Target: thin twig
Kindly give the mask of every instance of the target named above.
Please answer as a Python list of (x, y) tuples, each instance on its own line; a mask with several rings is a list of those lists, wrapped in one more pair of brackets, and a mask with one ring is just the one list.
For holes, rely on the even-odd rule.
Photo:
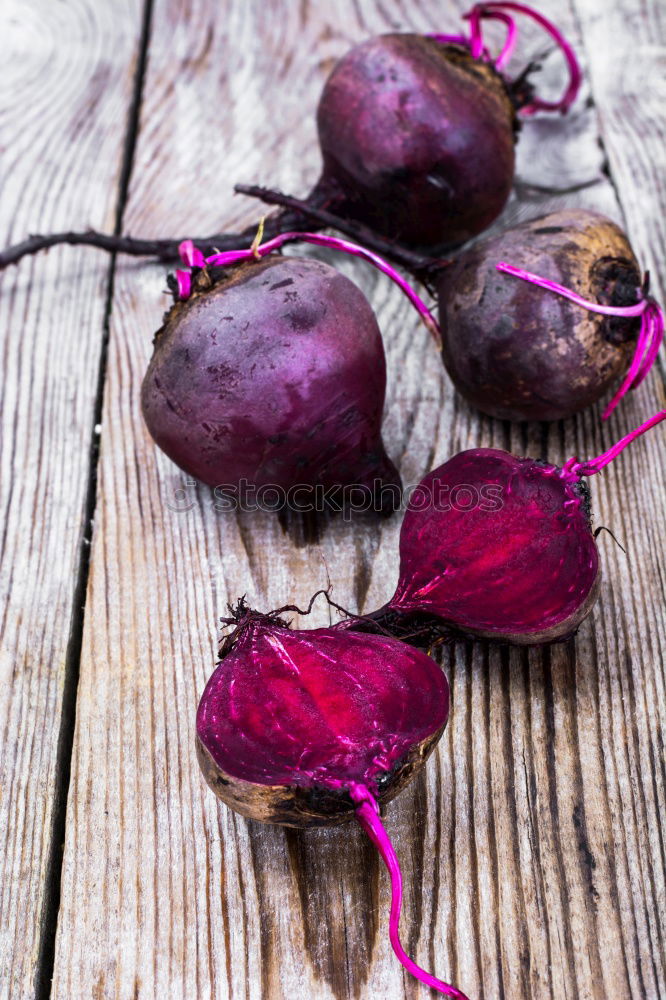
[[(170, 262), (179, 260), (178, 246), (186, 237), (166, 239), (144, 239), (127, 236), (107, 234), (92, 230), (77, 232), (73, 231), (44, 235), (36, 234), (0, 252), (0, 271), (10, 265), (18, 263), (22, 258), (53, 246), (65, 244), (93, 247), (108, 252), (122, 253), (133, 256), (152, 257), (163, 262)], [(217, 249), (221, 251), (248, 248), (256, 236), (256, 223), (239, 233), (220, 233), (205, 237), (192, 238), (193, 244), (207, 256)], [(293, 213), (278, 213), (266, 220), (266, 232), (268, 236), (274, 236), (299, 226)]]
[[(237, 191), (270, 204), (282, 206), (282, 210), (266, 218), (264, 237), (268, 239), (286, 232), (329, 227), (349, 235), (364, 246), (404, 267), (423, 280), (447, 263), (417, 254), (357, 223), (342, 216), (338, 216), (322, 206), (331, 202), (324, 201), (317, 189), (304, 201), (275, 191), (255, 186), (237, 185)], [(123, 235), (106, 234), (95, 230), (73, 231), (49, 234), (36, 234), (0, 252), (0, 271), (28, 256), (57, 245), (87, 246), (105, 251), (143, 257), (150, 257), (165, 263), (178, 261), (179, 255), (178, 248), (183, 239), (191, 238), (195, 247), (205, 255), (218, 251), (250, 248), (256, 233), (256, 223), (237, 233), (219, 233), (203, 237), (184, 237), (165, 239), (146, 239)]]

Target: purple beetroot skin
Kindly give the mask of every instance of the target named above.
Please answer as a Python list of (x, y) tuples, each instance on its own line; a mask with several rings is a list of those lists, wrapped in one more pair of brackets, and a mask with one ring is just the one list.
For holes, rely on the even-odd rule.
[(355, 284), (328, 265), (311, 259), (274, 257), (241, 265), (211, 284), (208, 271), (199, 272), (190, 298), (173, 306), (156, 338), (154, 353), (142, 385), (142, 409), (149, 431), (160, 448), (185, 471), (208, 484), (237, 491), (245, 483), (250, 487), (276, 486), (286, 490), (294, 486), (334, 488), (354, 485), (376, 498), (383, 485), (395, 488), (380, 497), (391, 510), (400, 481), (380, 439), (386, 377), (382, 338), (372, 308)]
[(465, 634), (521, 644), (538, 644), (564, 638), (572, 634), (590, 610), (596, 597), (599, 574), (598, 553), (589, 520), (589, 493), (580, 479), (557, 468), (531, 459), (521, 459), (498, 449), (479, 449), (462, 452), (425, 477), (406, 514), (400, 538), (400, 575), (397, 589), (383, 616), (428, 615)]
[(317, 125), (324, 162), (322, 189), (344, 194), (350, 215), (402, 244), (434, 250), (459, 244), (482, 231), (497, 217), (506, 203), (513, 181), (515, 113), (505, 82), (492, 66), (473, 57), (465, 47), (444, 44), (422, 35), (388, 34), (369, 39), (351, 49), (337, 64), (325, 85), (318, 108)]
[(495, 266), (503, 261), (551, 280), (601, 305), (632, 306), (640, 300), (641, 276), (628, 238), (614, 222), (595, 212), (569, 209), (532, 220), (480, 242), (462, 254), (438, 277), (438, 292), (443, 362), (456, 388), (471, 405), (492, 416), (515, 421), (563, 419), (601, 399), (623, 377), (632, 359), (641, 322), (638, 318), (598, 315), (550, 291), (498, 271)]

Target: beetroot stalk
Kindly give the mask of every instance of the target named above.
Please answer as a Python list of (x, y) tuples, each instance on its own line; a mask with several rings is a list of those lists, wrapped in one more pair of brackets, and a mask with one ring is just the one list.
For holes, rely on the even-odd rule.
[[(281, 248), (284, 244), (292, 242), (304, 242), (338, 250), (366, 260), (391, 279), (409, 299), (433, 337), (437, 346), (441, 348), (441, 333), (438, 322), (420, 297), (403, 277), (386, 261), (376, 253), (352, 242), (335, 237), (315, 233), (289, 232), (281, 234), (262, 244), (254, 244), (246, 249), (230, 250), (205, 257), (191, 240), (183, 241), (179, 247), (182, 260), (191, 267), (202, 268), (208, 266), (224, 267), (254, 258), (259, 259), (268, 255)], [(187, 299), (191, 292), (191, 272), (180, 270), (176, 272), (179, 299)]]
[(365, 786), (355, 783), (349, 786), (349, 794), (353, 801), (357, 803), (356, 814), (357, 820), (379, 852), (385, 864), (390, 877), (392, 894), (389, 924), (389, 934), (392, 947), (398, 959), (410, 974), (433, 989), (446, 996), (460, 1000), (468, 1000), (465, 994), (456, 988), (438, 979), (417, 965), (406, 953), (399, 939), (399, 924), (402, 900), (402, 875), (398, 858), (387, 832), (381, 820), (379, 806), (375, 798)]
[[(526, 116), (530, 116), (541, 110), (566, 113), (578, 94), (582, 78), (582, 74), (573, 49), (556, 25), (542, 14), (526, 5), (508, 0), (500, 2), (488, 2), (476, 4), (464, 17), (470, 24), (470, 35), (447, 35), (435, 34), (428, 36), (444, 44), (461, 44), (468, 47), (473, 58), (492, 63), (497, 71), (503, 68), (509, 60), (513, 52), (517, 38), (517, 30), (514, 19), (505, 11), (509, 10), (530, 17), (543, 28), (555, 41), (562, 51), (569, 69), (569, 83), (562, 97), (556, 101), (547, 101), (541, 98), (534, 97), (520, 108), (520, 113)], [(498, 57), (493, 61), (483, 39), (482, 20), (499, 20), (507, 26), (507, 37)]]
[(637, 345), (631, 365), (620, 387), (602, 415), (602, 419), (607, 420), (627, 392), (638, 387), (645, 378), (655, 362), (664, 337), (665, 323), (663, 310), (652, 296), (645, 295), (635, 305), (621, 306), (609, 306), (588, 300), (562, 285), (501, 261), (496, 266), (497, 270), (536, 285), (559, 295), (592, 312), (608, 316), (631, 317), (641, 316), (641, 325), (637, 340)]
[(497, 10), (493, 15), (487, 14), (488, 17), (492, 16), (496, 19), (504, 23), (507, 27), (507, 36), (504, 45), (494, 63), (496, 69), (499, 70), (509, 61), (514, 51), (518, 36), (517, 29), (515, 22), (510, 16)]
[(666, 410), (662, 410), (626, 435), (605, 452), (593, 459), (581, 463), (577, 457), (573, 457), (566, 462), (561, 471), (562, 478), (566, 478), (570, 481), (576, 481), (583, 476), (591, 476), (597, 474), (619, 455), (629, 444), (652, 428), (666, 419)]
[[(427, 36), (442, 44), (454, 44), (468, 47), (472, 56), (477, 59), (481, 59), (486, 62), (492, 62), (495, 68), (499, 70), (511, 57), (517, 40), (517, 29), (514, 19), (505, 13), (499, 11), (487, 13), (486, 18), (500, 21), (507, 26), (507, 35), (504, 45), (497, 58), (493, 61), (489, 51), (483, 43), (480, 18), (474, 17), (470, 19), (470, 36), (434, 33)], [(470, 18), (471, 13), (464, 16)]]

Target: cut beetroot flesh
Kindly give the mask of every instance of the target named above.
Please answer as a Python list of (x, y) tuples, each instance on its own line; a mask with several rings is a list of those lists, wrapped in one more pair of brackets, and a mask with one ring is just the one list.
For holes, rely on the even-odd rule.
[(391, 877), (390, 942), (399, 960), (412, 975), (445, 996), (467, 1000), (463, 993), (415, 964), (404, 949), (398, 936), (403, 882), (398, 859), (380, 816), (380, 803), (388, 801), (419, 771), (443, 730), (448, 714), (449, 688), (442, 670), (426, 655), (388, 637), (327, 628), (294, 632), (274, 614), (263, 615), (247, 610), (242, 600), (233, 616), (238, 626), (223, 646), (223, 658), (204, 691), (197, 715), (197, 751), (204, 776), (215, 793), (235, 810), (251, 819), (297, 827), (334, 824), (355, 817), (378, 849)]
[(598, 553), (589, 527), (586, 488), (554, 467), (491, 448), (462, 452), (428, 475), (421, 483), (421, 491), (413, 497), (402, 527), (400, 546), (400, 581), (388, 608), (401, 612), (425, 612), (438, 616), (455, 627), (471, 633), (511, 637), (541, 633), (553, 634), (570, 623), (578, 624), (577, 615), (593, 591), (598, 571)]
[(225, 773), (248, 782), (306, 786), (317, 784), (337, 789), (353, 781), (375, 789), (377, 776), (392, 769), (410, 750), (444, 726), (448, 715), (448, 684), (442, 671), (428, 656), (393, 639), (329, 629), (296, 632), (273, 622), (259, 619), (248, 624), (232, 651), (222, 660), (207, 684), (197, 714), (197, 734), (218, 767)]

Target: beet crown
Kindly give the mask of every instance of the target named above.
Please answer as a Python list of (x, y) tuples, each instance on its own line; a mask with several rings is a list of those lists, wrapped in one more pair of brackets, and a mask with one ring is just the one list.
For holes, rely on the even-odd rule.
[[(569, 77), (568, 85), (560, 98), (556, 101), (546, 100), (535, 95), (531, 86), (525, 84), (524, 75), (510, 84), (514, 102), (522, 115), (529, 116), (541, 111), (566, 113), (577, 96), (582, 79), (582, 74), (572, 47), (554, 23), (537, 11), (527, 5), (511, 0), (492, 0), (478, 3), (463, 16), (470, 26), (469, 36), (462, 34), (455, 35), (435, 34), (430, 36), (441, 42), (466, 45), (474, 58), (492, 64), (498, 72), (509, 62), (516, 44), (518, 32), (513, 13), (525, 15), (536, 22), (550, 35), (562, 52), (568, 67)], [(483, 35), (483, 20), (494, 20), (502, 22), (507, 28), (506, 40), (498, 56), (493, 59), (486, 47)]]

